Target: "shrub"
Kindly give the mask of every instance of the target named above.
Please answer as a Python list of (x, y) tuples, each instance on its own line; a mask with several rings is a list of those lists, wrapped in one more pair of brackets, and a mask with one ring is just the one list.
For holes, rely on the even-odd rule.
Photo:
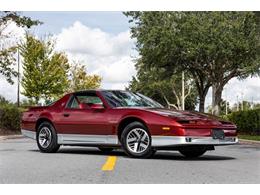
[(0, 106), (0, 129), (3, 131), (9, 130), (13, 131), (17, 131), (20, 130), (20, 126), (21, 114), (22, 110), (21, 110), (14, 105), (12, 104), (5, 104)]
[(226, 115), (226, 118), (231, 121), (237, 125), (238, 132), (242, 133), (255, 134), (260, 134), (260, 109), (254, 109), (256, 110), (251, 110), (234, 112), (230, 114)]

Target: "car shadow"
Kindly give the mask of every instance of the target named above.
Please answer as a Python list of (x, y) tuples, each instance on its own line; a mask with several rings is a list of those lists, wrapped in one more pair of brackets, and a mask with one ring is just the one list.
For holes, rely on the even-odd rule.
[(122, 150), (116, 149), (110, 152), (103, 152), (95, 148), (63, 148), (59, 150), (58, 153), (69, 154), (82, 154), (87, 155), (85, 154), (94, 155), (98, 155), (109, 156), (107, 155), (114, 156), (127, 156)]
[[(187, 158), (183, 156), (176, 151), (157, 151), (155, 155), (148, 159), (159, 160), (170, 160), (189, 161), (204, 161), (229, 160), (233, 160), (237, 158), (227, 156), (211, 155), (206, 154), (200, 157), (196, 158)], [(102, 152), (95, 148), (61, 148), (57, 153), (63, 154), (82, 155), (90, 155), (109, 156), (114, 156), (126, 158), (130, 158), (120, 149), (115, 149), (114, 151), (108, 152)], [(29, 150), (35, 152), (39, 152), (39, 150)]]
[(203, 156), (195, 158), (188, 158), (183, 156), (177, 152), (167, 151), (161, 151), (157, 153), (150, 159), (167, 160), (171, 160), (188, 161), (208, 161), (225, 160), (235, 160), (236, 158), (228, 156), (211, 155), (205, 154)]

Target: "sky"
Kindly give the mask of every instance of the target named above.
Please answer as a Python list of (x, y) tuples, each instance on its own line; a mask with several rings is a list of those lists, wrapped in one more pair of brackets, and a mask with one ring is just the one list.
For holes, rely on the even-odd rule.
[[(134, 60), (138, 54), (135, 50), (135, 41), (131, 37), (129, 27), (128, 19), (124, 16), (122, 12), (22, 12), (23, 15), (42, 21), (42, 25), (32, 28), (30, 32), (41, 38), (48, 35), (55, 37), (56, 43), (56, 49), (59, 51), (65, 51), (71, 61), (81, 62), (87, 65), (87, 73), (94, 74), (98, 74), (102, 76), (102, 88), (111, 89), (123, 89), (128, 86), (129, 81), (136, 75)], [(249, 78), (243, 81), (239, 81), (233, 78), (226, 86), (223, 93), (223, 98), (228, 100), (232, 104), (243, 99), (249, 101), (260, 102), (260, 78)], [(6, 82), (4, 78), (0, 74), (0, 94), (12, 101), (16, 101), (17, 83), (12, 86)], [(14, 26), (9, 29), (15, 34), (22, 37), (24, 35), (24, 31)], [(210, 89), (206, 99), (206, 107), (211, 104), (211, 91)]]

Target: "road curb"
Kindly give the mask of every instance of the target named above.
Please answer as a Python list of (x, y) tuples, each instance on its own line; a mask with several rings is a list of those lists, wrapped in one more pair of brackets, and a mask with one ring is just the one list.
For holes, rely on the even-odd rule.
[(8, 135), (0, 136), (0, 140), (14, 139), (22, 138), (24, 136), (22, 135), (18, 135), (20, 134), (16, 135)]
[(260, 145), (260, 141), (252, 140), (243, 139), (239, 139), (239, 143), (244, 144), (249, 144)]

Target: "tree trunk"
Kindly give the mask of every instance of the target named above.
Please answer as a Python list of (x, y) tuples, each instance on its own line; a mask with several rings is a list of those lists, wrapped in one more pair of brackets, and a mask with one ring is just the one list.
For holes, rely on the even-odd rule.
[(221, 99), (223, 88), (223, 86), (221, 84), (217, 83), (213, 83), (212, 88), (212, 114), (217, 115), (217, 117), (220, 113), (220, 107)]
[(199, 94), (199, 112), (205, 112), (205, 102), (206, 96), (208, 92), (210, 85), (208, 84), (204, 86), (200, 86), (200, 88), (198, 88)]
[(39, 97), (35, 97), (35, 102), (37, 106), (39, 102)]
[(200, 95), (199, 96), (199, 112), (204, 112), (205, 110), (204, 111), (205, 103), (205, 96), (207, 96), (202, 94)]
[(209, 89), (211, 85), (211, 84), (207, 79), (206, 81), (206, 76), (200, 71), (192, 71), (193, 79), (194, 77), (195, 82), (199, 97), (199, 112), (204, 112), (205, 103), (205, 99)]
[(182, 106), (182, 110), (185, 110), (185, 84), (184, 71), (182, 71), (182, 95), (181, 100), (182, 98), (182, 104), (181, 102)]

